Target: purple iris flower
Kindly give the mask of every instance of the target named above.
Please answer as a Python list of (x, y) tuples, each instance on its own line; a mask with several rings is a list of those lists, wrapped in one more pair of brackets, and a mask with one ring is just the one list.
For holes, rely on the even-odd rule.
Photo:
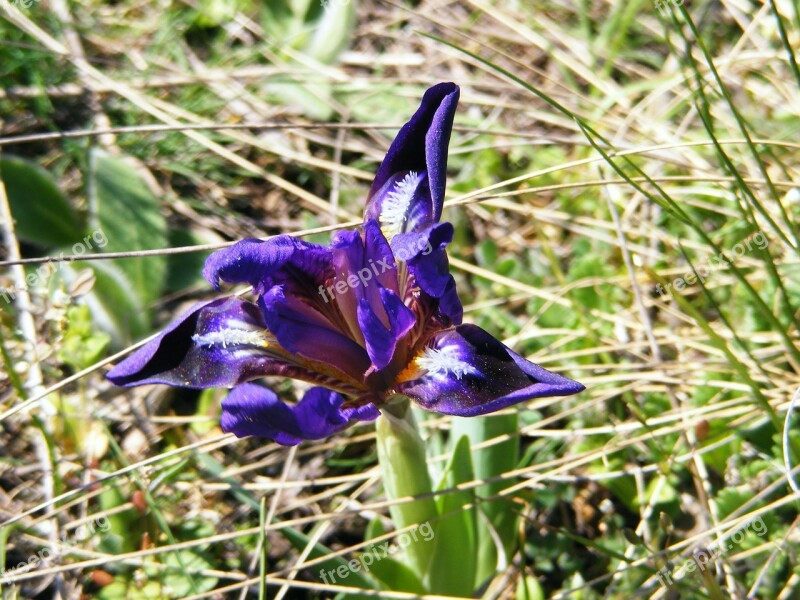
[[(397, 135), (379, 169), (368, 196), (363, 227), (358, 231), (339, 231), (328, 248), (284, 235), (265, 241), (246, 239), (209, 256), (202, 274), (218, 290), (221, 282), (251, 284), (256, 302), (230, 296), (196, 304), (157, 337), (111, 370), (107, 377), (119, 386), (159, 383), (194, 388), (233, 387), (222, 405), (221, 428), (240, 437), (256, 435), (287, 445), (327, 436), (355, 422), (377, 419), (381, 407), (407, 396), (424, 409), (459, 416), (483, 415), (533, 398), (574, 394), (584, 389), (583, 385), (531, 363), (476, 326), (461, 323), (463, 311), (444, 249), (453, 238), (453, 225), (439, 222), (443, 206), (448, 145), (460, 89), (453, 83), (439, 83), (425, 92), (419, 109)], [(284, 403), (268, 388), (250, 381), (268, 376), (290, 377), (315, 384), (295, 406)]]

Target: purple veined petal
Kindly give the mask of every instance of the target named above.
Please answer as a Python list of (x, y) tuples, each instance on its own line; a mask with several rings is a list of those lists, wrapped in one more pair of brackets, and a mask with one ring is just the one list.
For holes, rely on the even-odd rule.
[(173, 322), (159, 335), (109, 371), (107, 378), (118, 386), (130, 386), (158, 383), (194, 388), (222, 387), (235, 385), (252, 378), (279, 373), (282, 365), (269, 351), (270, 337), (265, 323), (257, 306), (238, 298), (222, 298), (207, 302), (198, 303)]
[(392, 250), (397, 258), (407, 263), (421, 289), (432, 296), (437, 298), (442, 296), (447, 285), (450, 272), (445, 248), (452, 240), (455, 231), (451, 223), (446, 222), (436, 224), (421, 232), (404, 233), (394, 237), (392, 241)]
[(586, 388), (582, 384), (551, 372), (519, 356), (485, 331), (474, 325), (463, 325), (437, 334), (432, 344), (416, 357), (413, 363), (400, 377), (404, 379), (398, 387), (398, 391), (408, 396), (423, 408), (435, 412), (459, 416), (475, 416), (487, 414), (533, 398), (576, 394)]
[(380, 370), (388, 366), (394, 356), (399, 341), (412, 329), (416, 322), (416, 316), (394, 292), (381, 287), (379, 289), (382, 305), (381, 309), (385, 314), (387, 321), (386, 324), (370, 305), (366, 298), (362, 298), (358, 307), (358, 320), (364, 336), (367, 350), (372, 366), (376, 370)]
[[(328, 288), (331, 299), (338, 307), (343, 319), (353, 338), (361, 344), (365, 344), (358, 324), (357, 309), (363, 289), (359, 288), (361, 281), (357, 273), (361, 269), (364, 262), (364, 249), (359, 232), (354, 230), (339, 231), (334, 237), (331, 244), (332, 260), (335, 275)], [(364, 275), (364, 284), (367, 276), (372, 278), (373, 273), (369, 270)]]
[(463, 307), (457, 292), (455, 280), (451, 275), (439, 300), (438, 308), (438, 312), (445, 322), (449, 321), (449, 325), (460, 325), (463, 318)]
[(429, 88), (423, 96), (420, 106), (413, 116), (399, 131), (380, 166), (372, 185), (365, 214), (365, 220), (374, 219), (380, 220), (382, 202), (412, 171), (418, 177), (425, 173), (425, 191), (415, 195), (415, 201), (426, 204), (425, 208), (409, 210), (409, 214), (429, 215), (430, 222), (419, 222), (418, 227), (423, 227), (440, 219), (443, 205), (446, 179), (447, 151), (460, 90), (454, 83), (440, 83)]
[(397, 295), (399, 291), (397, 267), (390, 245), (382, 233), (377, 222), (373, 220), (367, 222), (364, 226), (363, 236), (355, 231), (342, 231), (335, 236), (332, 246), (333, 261), (336, 277), (331, 286), (336, 292), (336, 300), (341, 314), (354, 338), (369, 350), (360, 321), (360, 305), (365, 301), (377, 317), (387, 328), (391, 323), (385, 307), (381, 290), (388, 290)]
[[(242, 299), (233, 297), (198, 303), (168, 326), (164, 331), (109, 371), (107, 378), (117, 385), (127, 387), (157, 383), (190, 388), (231, 387), (250, 380), (268, 376), (282, 376), (328, 386), (348, 394), (357, 394), (363, 391), (361, 373), (356, 379), (326, 363), (317, 362), (290, 353), (280, 345), (268, 329), (259, 307)], [(361, 347), (363, 368), (368, 368), (370, 361)]]
[(356, 408), (342, 408), (345, 399), (340, 394), (322, 387), (312, 387), (296, 405), (291, 406), (281, 401), (276, 394), (267, 388), (253, 383), (245, 383), (234, 388), (222, 403), (221, 428), (225, 431), (240, 437), (256, 436), (270, 439), (282, 445), (296, 445), (305, 440), (321, 439), (346, 428), (357, 421), (372, 421), (381, 414), (374, 405), (369, 404)]
[(355, 382), (361, 382), (365, 371), (370, 367), (370, 361), (366, 351), (360, 344), (327, 319), (327, 317), (297, 297), (285, 294), (282, 286), (274, 286), (258, 299), (268, 327), (280, 346), (289, 352), (331, 367), (348, 376)]
[(369, 266), (377, 274), (376, 279), (383, 288), (399, 293), (397, 266), (391, 246), (381, 230), (379, 222), (370, 219), (364, 225), (364, 241), (366, 262), (365, 267)]
[(436, 309), (444, 322), (455, 325), (460, 324), (463, 316), (463, 309), (456, 290), (455, 280), (449, 271), (449, 263), (445, 248), (452, 240), (454, 232), (452, 224), (445, 222), (435, 224), (420, 232), (411, 232), (397, 235), (392, 239), (391, 246), (397, 259), (406, 262), (409, 272), (413, 275), (415, 284), (431, 299), (438, 301)]
[(220, 280), (230, 283), (246, 283), (252, 285), (256, 294), (261, 294), (274, 285), (288, 285), (294, 294), (319, 295), (318, 290), (333, 273), (330, 249), (285, 235), (266, 240), (246, 239), (238, 242), (232, 246), (212, 253), (205, 262), (203, 276), (218, 290)]

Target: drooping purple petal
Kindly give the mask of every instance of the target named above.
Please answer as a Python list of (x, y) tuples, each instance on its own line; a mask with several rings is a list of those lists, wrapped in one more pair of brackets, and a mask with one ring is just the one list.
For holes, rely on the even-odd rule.
[(279, 344), (289, 352), (334, 367), (359, 382), (371, 363), (364, 348), (333, 324), (321, 313), (298, 298), (285, 293), (282, 286), (274, 286), (258, 299), (267, 325)]
[(423, 408), (440, 413), (461, 416), (477, 416), (497, 411), (523, 401), (541, 397), (571, 395), (586, 389), (582, 384), (551, 372), (519, 356), (485, 331), (474, 325), (462, 325), (456, 328), (443, 331), (434, 338), (433, 342), (414, 362), (418, 377), (402, 382), (398, 391), (408, 396)]
[(317, 387), (309, 389), (298, 404), (291, 406), (284, 403), (269, 389), (253, 383), (245, 383), (234, 388), (222, 403), (221, 427), (223, 431), (232, 433), (238, 437), (256, 436), (271, 439), (282, 445), (296, 445), (305, 440), (321, 439), (346, 428), (354, 422), (375, 420), (380, 414), (374, 405), (368, 404), (355, 408), (342, 408), (344, 398), (339, 394), (325, 388)]
[(247, 283), (253, 286), (255, 294), (262, 294), (274, 285), (289, 285), (294, 293), (301, 293), (305, 295), (319, 294), (318, 289), (333, 273), (330, 249), (316, 244), (312, 244), (287, 235), (283, 235), (264, 241), (253, 239), (245, 239), (227, 248), (215, 252), (207, 258), (202, 275), (218, 290), (220, 280), (230, 283)]
[(445, 321), (455, 325), (460, 324), (463, 316), (463, 309), (456, 291), (455, 281), (449, 270), (449, 263), (445, 248), (452, 240), (454, 232), (452, 224), (446, 222), (435, 224), (420, 232), (412, 232), (396, 235), (391, 242), (392, 249), (397, 259), (405, 261), (411, 274), (422, 291), (433, 299), (438, 300), (438, 311)]
[(231, 386), (256, 377), (279, 373), (282, 366), (269, 351), (269, 332), (257, 306), (238, 298), (224, 298), (196, 304), (172, 323), (156, 338), (145, 345), (108, 372), (108, 379), (117, 385), (126, 386), (160, 383), (184, 387), (201, 388)]
[[(458, 86), (452, 83), (440, 83), (428, 89), (423, 97), (419, 108), (409, 121), (401, 128), (390, 147), (373, 181), (365, 214), (365, 220), (374, 219), (381, 221), (384, 201), (391, 200), (391, 193), (402, 194), (404, 185), (407, 190), (415, 183), (413, 198), (414, 204), (419, 203), (420, 207), (409, 205), (407, 209), (417, 228), (421, 228), (440, 219), (443, 205), (446, 178), (447, 152), (454, 116), (460, 93)], [(404, 231), (415, 230), (407, 227)]]

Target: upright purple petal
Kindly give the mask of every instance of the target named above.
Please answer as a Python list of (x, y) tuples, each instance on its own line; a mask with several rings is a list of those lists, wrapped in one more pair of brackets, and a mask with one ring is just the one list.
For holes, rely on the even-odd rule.
[(368, 404), (355, 408), (342, 408), (345, 399), (339, 394), (325, 388), (317, 387), (309, 389), (297, 405), (291, 406), (281, 401), (274, 392), (258, 384), (246, 383), (234, 388), (222, 403), (221, 427), (223, 431), (232, 433), (239, 437), (256, 436), (271, 439), (282, 445), (296, 445), (305, 440), (321, 439), (346, 428), (356, 421), (372, 421), (381, 414), (374, 405)]
[(397, 266), (389, 244), (376, 221), (370, 220), (365, 224), (363, 236), (355, 232), (343, 232), (337, 235), (332, 248), (336, 274), (337, 302), (343, 317), (350, 327), (354, 337), (360, 341), (366, 349), (372, 364), (372, 370), (384, 369), (393, 358), (398, 342), (415, 324), (415, 315), (404, 303), (399, 295)]
[(551, 372), (517, 355), (488, 333), (474, 325), (462, 325), (456, 328), (444, 331), (437, 335), (429, 346), (400, 377), (404, 379), (398, 387), (398, 391), (408, 396), (423, 408), (435, 412), (460, 416), (475, 416), (487, 414), (533, 398), (576, 394), (586, 388), (582, 384)]
[(392, 240), (391, 245), (394, 253), (398, 260), (406, 261), (410, 273), (414, 276), (416, 285), (432, 299), (437, 301), (436, 309), (444, 322), (454, 325), (460, 324), (463, 316), (463, 309), (456, 290), (455, 281), (449, 270), (449, 263), (445, 248), (453, 240), (454, 228), (449, 222), (435, 224), (420, 232), (411, 232), (397, 235)]
[(366, 266), (370, 267), (377, 273), (376, 280), (385, 288), (398, 294), (398, 278), (396, 261), (390, 244), (382, 232), (379, 223), (374, 220), (369, 220), (363, 225)]
[(393, 196), (413, 201), (405, 203), (407, 218), (406, 225), (401, 231), (414, 231), (440, 220), (443, 205), (446, 179), (447, 152), (454, 116), (460, 93), (459, 87), (452, 83), (440, 83), (427, 90), (416, 113), (399, 131), (379, 168), (371, 188), (364, 220), (375, 219), (386, 225), (380, 216), (385, 212), (385, 201), (391, 203)]
[(223, 298), (208, 302), (198, 303), (167, 327), (162, 333), (108, 372), (108, 379), (117, 385), (128, 386), (157, 383), (194, 388), (231, 386), (256, 377), (280, 373), (281, 364), (270, 351), (269, 344), (270, 335), (258, 307), (238, 298)]

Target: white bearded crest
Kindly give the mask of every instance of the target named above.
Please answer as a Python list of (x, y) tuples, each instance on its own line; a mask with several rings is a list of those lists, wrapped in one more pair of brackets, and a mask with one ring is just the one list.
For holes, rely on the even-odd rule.
[(442, 376), (453, 375), (459, 380), (465, 375), (478, 375), (479, 371), (472, 365), (459, 358), (457, 346), (445, 346), (440, 349), (428, 348), (414, 361), (417, 367), (435, 376)]
[(410, 171), (399, 181), (395, 185), (394, 189), (386, 195), (381, 206), (380, 222), (382, 231), (390, 241), (394, 235), (402, 233), (406, 222), (411, 204), (420, 182), (419, 174), (414, 171)]
[(224, 348), (241, 345), (261, 347), (268, 347), (269, 343), (268, 339), (263, 330), (247, 328), (227, 328), (216, 331), (209, 332), (202, 334), (196, 334), (192, 336), (192, 339), (198, 347), (220, 345)]

